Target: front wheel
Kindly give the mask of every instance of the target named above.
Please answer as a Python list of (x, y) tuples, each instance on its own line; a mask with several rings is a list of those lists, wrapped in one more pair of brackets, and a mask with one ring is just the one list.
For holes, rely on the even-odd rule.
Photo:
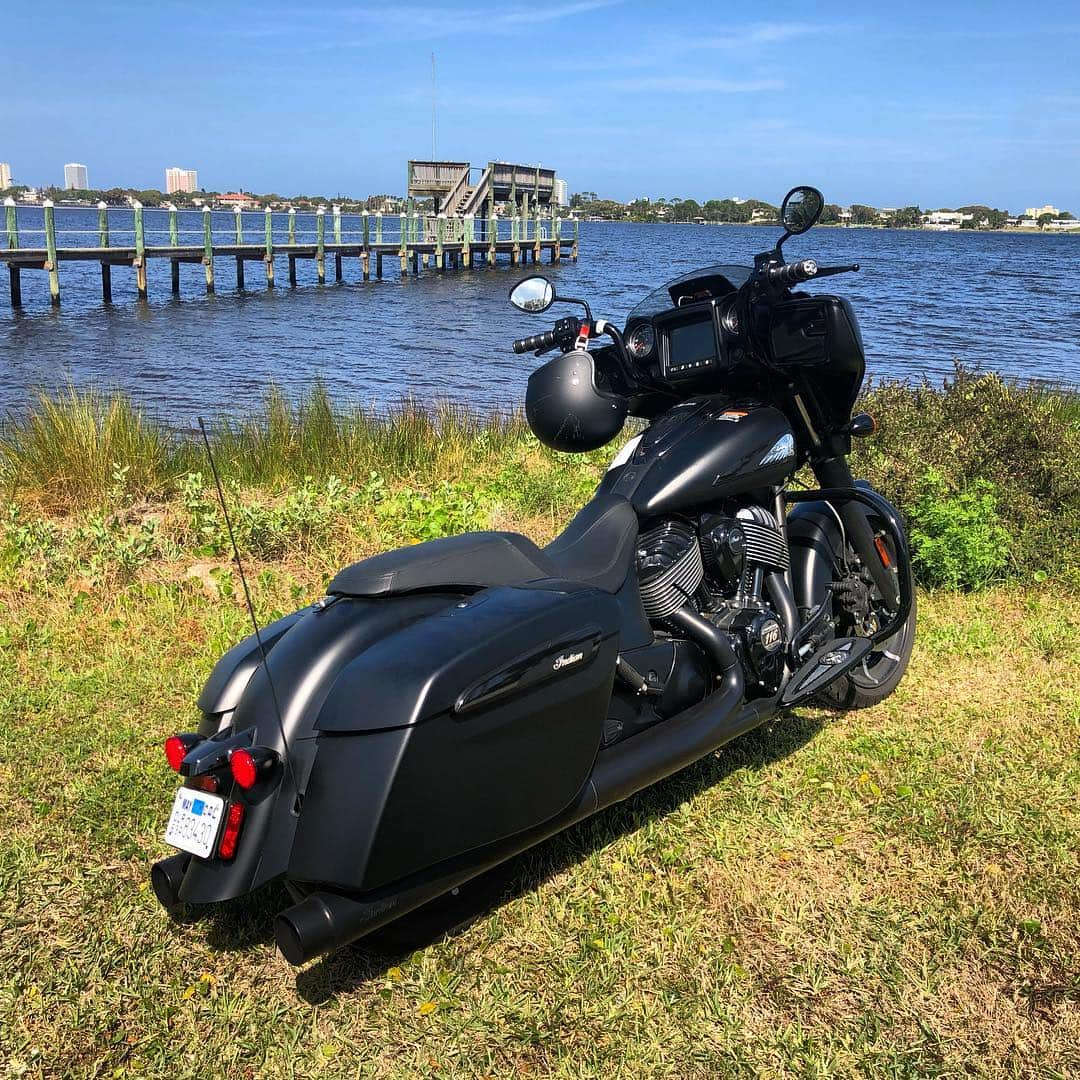
[[(871, 650), (860, 665), (822, 690), (816, 699), (826, 707), (845, 711), (872, 707), (881, 702), (894, 691), (906, 672), (913, 650), (916, 628), (916, 598), (913, 587), (911, 609), (903, 625), (894, 635)], [(848, 577), (863, 582), (860, 602), (840, 614), (842, 633), (854, 635), (868, 635), (875, 627), (887, 623), (889, 616), (876, 589), (870, 586), (868, 574), (861, 570), (860, 560), (852, 549), (847, 548)], [(871, 516), (871, 523), (888, 548), (890, 556), (895, 560), (896, 554), (880, 523)], [(905, 570), (910, 576), (911, 570), (909, 565)]]

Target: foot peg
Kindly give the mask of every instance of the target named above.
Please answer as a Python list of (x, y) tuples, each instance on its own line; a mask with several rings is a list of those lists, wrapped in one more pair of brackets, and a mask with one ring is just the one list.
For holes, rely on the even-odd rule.
[(871, 639), (863, 637), (848, 637), (835, 639), (817, 650), (795, 673), (781, 695), (780, 703), (781, 707), (789, 707), (811, 697), (859, 664), (872, 649)]

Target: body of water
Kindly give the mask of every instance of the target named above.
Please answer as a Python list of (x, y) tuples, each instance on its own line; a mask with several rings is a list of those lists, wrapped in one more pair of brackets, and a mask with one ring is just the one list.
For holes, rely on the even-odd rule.
[[(23, 310), (13, 311), (0, 281), (0, 410), (19, 411), (32, 388), (74, 384), (125, 389), (157, 415), (186, 424), (198, 411), (243, 413), (255, 406), (271, 381), (295, 395), (320, 377), (338, 402), (386, 405), (407, 394), (421, 400), (447, 398), (483, 409), (519, 406), (534, 358), (511, 353), (511, 339), (541, 331), (568, 308), (530, 317), (510, 308), (506, 293), (523, 271), (506, 265), (398, 280), (396, 259), (386, 260), (387, 279), (362, 284), (358, 259), (346, 260), (345, 283), (317, 287), (313, 261), (299, 262), (300, 288), (288, 288), (285, 257), (278, 259), (276, 290), (267, 291), (258, 263), (247, 263), (248, 291), (236, 292), (232, 259), (217, 261), (217, 295), (206, 297), (202, 266), (182, 266), (182, 297), (171, 298), (168, 261), (149, 261), (149, 303), (136, 302), (133, 269), (113, 268), (113, 305), (102, 305), (97, 263), (61, 264), (62, 309), (50, 309), (45, 272), (23, 272)], [(1080, 384), (1080, 238), (1072, 236), (844, 229), (816, 229), (784, 246), (787, 259), (813, 257), (823, 264), (859, 262), (863, 270), (808, 287), (812, 291), (834, 291), (850, 297), (862, 325), (871, 376), (941, 380), (957, 360), (1016, 378)], [(541, 267), (564, 293), (588, 299), (595, 315), (620, 321), (645, 292), (696, 267), (721, 262), (748, 263), (778, 235), (770, 228), (582, 223), (580, 262)], [(96, 244), (97, 212), (57, 209), (58, 244)], [(22, 247), (44, 246), (40, 211), (19, 209)], [(181, 214), (181, 243), (201, 244), (201, 214)], [(165, 214), (146, 212), (148, 245), (167, 242)], [(110, 215), (113, 244), (131, 244), (130, 215)], [(263, 214), (245, 215), (248, 243), (262, 240)], [(215, 215), (215, 238), (230, 243), (233, 225), (230, 215)], [(298, 218), (298, 240), (313, 237), (314, 217)], [(275, 217), (275, 243), (285, 242), (285, 217)], [(356, 220), (346, 221), (345, 240), (355, 239)]]

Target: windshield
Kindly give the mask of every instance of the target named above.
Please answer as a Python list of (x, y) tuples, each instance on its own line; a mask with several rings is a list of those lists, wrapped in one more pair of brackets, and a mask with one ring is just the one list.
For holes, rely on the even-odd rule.
[[(735, 291), (747, 281), (752, 272), (752, 268), (738, 265), (716, 265), (695, 270), (674, 279), (650, 293), (633, 308), (627, 318), (628, 322), (636, 319), (649, 318), (668, 310), (675, 306), (671, 291), (682, 292), (678, 287), (702, 279), (714, 279), (703, 284), (710, 296), (720, 296)], [(686, 290), (693, 293), (698, 290)]]

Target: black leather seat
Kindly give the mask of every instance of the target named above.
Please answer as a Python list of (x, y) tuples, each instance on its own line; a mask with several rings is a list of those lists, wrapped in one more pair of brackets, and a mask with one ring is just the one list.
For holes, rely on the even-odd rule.
[(468, 589), (520, 583), (545, 578), (559, 578), (582, 582), (614, 594), (622, 586), (633, 562), (638, 520), (629, 502), (621, 496), (606, 494), (591, 501), (580, 511), (556, 540), (542, 550), (523, 535), (505, 532), (480, 532), (445, 538), (377, 555), (346, 567), (330, 582), (329, 593), (362, 597), (388, 596), (417, 591), (459, 587)]

